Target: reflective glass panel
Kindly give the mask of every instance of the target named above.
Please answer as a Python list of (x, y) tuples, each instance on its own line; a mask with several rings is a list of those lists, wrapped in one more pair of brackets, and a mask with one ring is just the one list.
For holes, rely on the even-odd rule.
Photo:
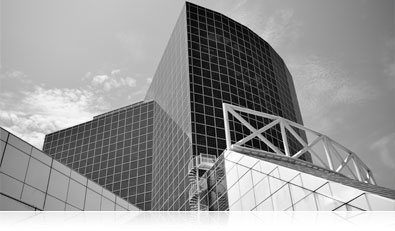
[(291, 169), (279, 166), (278, 168), (279, 172), (279, 175), (280, 179), (284, 180), (285, 181), (289, 181), (295, 177), (295, 176), (299, 174), (299, 172)]
[(328, 183), (317, 190), (316, 192), (343, 202), (347, 202), (363, 194), (364, 192), (355, 188), (343, 185), (333, 182), (328, 182)]
[(259, 211), (272, 211), (274, 210), (273, 203), (271, 197), (268, 198), (256, 207), (256, 210)]
[(6, 142), (8, 137), (8, 135), (9, 133), (5, 130), (1, 128), (0, 129), (0, 139)]
[(290, 193), (288, 185), (285, 185), (280, 189), (274, 194), (273, 194), (271, 198), (272, 198), (274, 207), (274, 210), (278, 211), (282, 211), (291, 206), (292, 204)]
[(376, 195), (368, 193), (366, 195), (368, 202), (371, 206), (371, 210), (380, 211), (395, 211), (395, 200), (393, 200)]
[(4, 150), (6, 145), (5, 142), (1, 141), (0, 142), (0, 164), (3, 156)]
[(19, 150), (15, 148), (10, 145), (7, 145), (5, 151), (5, 152), (1, 166), (1, 171), (23, 182), (24, 181), (28, 163), (29, 159), (29, 156)]
[(239, 180), (240, 188), (240, 194), (243, 195), (252, 188), (253, 184), (252, 183), (252, 179), (251, 170), (250, 170)]
[(57, 171), (53, 169), (52, 170), (50, 174), (50, 180), (48, 188), (48, 193), (64, 201), (66, 201), (67, 192), (68, 190), (69, 178)]
[(267, 176), (266, 178), (265, 178), (257, 184), (255, 185), (254, 190), (256, 200), (256, 204), (258, 204), (260, 203), (267, 198), (270, 194), (270, 190)]
[(343, 203), (340, 202), (333, 199), (329, 198), (325, 196), (323, 196), (317, 193), (315, 193), (316, 200), (319, 212), (320, 211), (331, 211), (342, 205)]
[(259, 161), (258, 159), (248, 156), (245, 155), (241, 160), (240, 158), (239, 164), (240, 164), (246, 167), (251, 168)]
[(272, 194), (282, 187), (282, 186), (286, 183), (273, 177), (268, 176), (269, 180), (271, 194)]
[(71, 169), (66, 166), (55, 160), (53, 160), (53, 164), (52, 167), (62, 173), (66, 175), (66, 176), (70, 176), (71, 170)]
[(294, 185), (290, 184), (289, 185), (291, 191), (291, 195), (293, 203), (296, 203), (303, 198), (312, 193), (313, 192)]
[(30, 162), (29, 164), (25, 182), (30, 185), (41, 190), (42, 191), (46, 191), (47, 189), (48, 181), (50, 170), (50, 168), (46, 165), (39, 161), (33, 158), (30, 158)]
[(237, 165), (235, 165), (226, 175), (226, 181), (227, 187), (228, 189), (232, 187), (235, 182), (238, 181)]
[(75, 180), (85, 186), (86, 186), (87, 182), (87, 178), (86, 178), (78, 173), (74, 171), (71, 171), (71, 178)]
[(238, 183), (236, 183), (232, 188), (228, 190), (228, 197), (229, 205), (231, 205), (236, 201), (239, 199), (240, 199), (240, 188)]
[(73, 180), (70, 180), (69, 188), (67, 198), (67, 202), (72, 205), (80, 209), (83, 209), (85, 196), (86, 188), (86, 187), (77, 182)]
[(321, 186), (328, 182), (328, 181), (308, 174), (301, 173), (301, 174), (297, 176), (293, 179), (290, 182), (301, 187), (314, 191)]
[(294, 210), (297, 211), (315, 211), (317, 210), (315, 198), (314, 193), (306, 197), (301, 200), (295, 204), (294, 205)]
[(255, 191), (251, 190), (245, 194), (242, 198), (241, 200), (242, 202), (242, 207), (243, 211), (251, 211), (256, 205), (255, 203), (254, 192)]
[(42, 192), (36, 189), (25, 184), (23, 188), (22, 196), (21, 200), (26, 203), (30, 205), (32, 205), (42, 210), (44, 205), (45, 194)]
[(66, 211), (81, 211), (81, 210), (71, 205), (67, 204), (66, 205)]

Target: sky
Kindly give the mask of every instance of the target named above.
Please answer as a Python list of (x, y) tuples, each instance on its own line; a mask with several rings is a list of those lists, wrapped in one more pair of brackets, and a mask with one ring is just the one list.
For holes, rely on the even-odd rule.
[[(26, 1), (16, 0), (1, 0), (0, 5), (1, 10), (0, 83), (0, 126), (41, 149), (46, 134), (90, 120), (95, 115), (142, 100), (153, 76), (184, 3), (180, 0), (163, 1), (157, 0), (106, 0), (69, 1), (47, 0)], [(240, 0), (193, 0), (192, 2), (226, 15), (248, 27), (267, 41), (282, 57), (292, 74), (305, 126), (327, 135), (355, 152), (372, 170), (379, 185), (395, 189), (395, 39), (394, 1), (336, 0), (329, 1), (319, 0)]]

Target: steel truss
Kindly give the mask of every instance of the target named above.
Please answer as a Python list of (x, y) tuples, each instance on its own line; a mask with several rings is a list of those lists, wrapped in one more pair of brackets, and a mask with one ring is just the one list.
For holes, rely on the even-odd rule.
[[(327, 136), (312, 130), (294, 122), (281, 117), (228, 104), (223, 103), (223, 111), (225, 128), (226, 144), (227, 150), (237, 151), (235, 149), (246, 148), (242, 146), (256, 137), (269, 147), (272, 151), (259, 151), (271, 154), (285, 155), (290, 158), (300, 159), (303, 154), (309, 153), (318, 160), (313, 164), (330, 170), (339, 173), (349, 170), (347, 176), (351, 178), (365, 183), (376, 184), (372, 172), (362, 161), (356, 154), (337, 142)], [(250, 130), (251, 134), (232, 144), (230, 129), (229, 113), (239, 122)], [(264, 133), (279, 124), (282, 141), (282, 147), (278, 147), (268, 140)], [(261, 128), (255, 128), (248, 122), (244, 119), (240, 113), (244, 113), (267, 119), (272, 121)], [(290, 147), (288, 142), (291, 137), (287, 137), (289, 134), (303, 147), (295, 153), (290, 153)], [(304, 132), (313, 136), (315, 138), (310, 142), (306, 142), (296, 131), (298, 130)], [(318, 152), (316, 148), (321, 144), (324, 147), (320, 149), (323, 153)], [(326, 160), (321, 159), (322, 156), (326, 156)], [(334, 157), (338, 161), (335, 165)]]

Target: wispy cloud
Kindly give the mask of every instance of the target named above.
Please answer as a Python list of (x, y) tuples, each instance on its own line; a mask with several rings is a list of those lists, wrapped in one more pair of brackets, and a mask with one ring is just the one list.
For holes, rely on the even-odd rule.
[(357, 79), (350, 78), (351, 74), (344, 71), (338, 63), (328, 60), (318, 56), (309, 56), (305, 58), (296, 57), (291, 58), (288, 65), (293, 76), (296, 87), (301, 108), (305, 121), (309, 121), (314, 128), (323, 131), (329, 130), (336, 124), (340, 123), (342, 117), (333, 117), (332, 112), (338, 112), (342, 106), (357, 105), (365, 102), (370, 99), (375, 98), (377, 94), (376, 90), (370, 86), (367, 82), (361, 81)]
[(104, 74), (88, 77), (84, 79), (89, 81), (91, 81), (92, 86), (97, 87), (102, 87), (105, 91), (109, 91), (113, 89), (124, 87), (135, 87), (137, 82), (134, 78), (128, 76), (122, 77), (120, 69), (116, 69), (111, 71), (111, 75), (102, 75)]

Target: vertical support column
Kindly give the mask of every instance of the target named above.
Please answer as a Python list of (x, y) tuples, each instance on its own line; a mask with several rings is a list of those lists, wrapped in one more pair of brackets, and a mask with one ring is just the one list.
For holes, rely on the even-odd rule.
[(326, 155), (330, 170), (334, 170), (333, 164), (333, 160), (332, 159), (330, 150), (328, 146), (328, 137), (324, 136), (323, 137), (323, 142), (324, 148)]
[(227, 151), (231, 149), (231, 142), (230, 129), (229, 125), (228, 112), (227, 107), (228, 107), (224, 102), (223, 105), (223, 113), (224, 121), (225, 135)]
[(287, 139), (286, 132), (284, 124), (284, 120), (282, 119), (280, 119), (280, 125), (282, 138), (283, 144), (284, 149), (286, 157), (287, 156), (291, 156), (289, 150), (289, 148)]
[(358, 164), (354, 158), (352, 158), (352, 160), (357, 176), (358, 180), (363, 182), (360, 172), (360, 170)]

